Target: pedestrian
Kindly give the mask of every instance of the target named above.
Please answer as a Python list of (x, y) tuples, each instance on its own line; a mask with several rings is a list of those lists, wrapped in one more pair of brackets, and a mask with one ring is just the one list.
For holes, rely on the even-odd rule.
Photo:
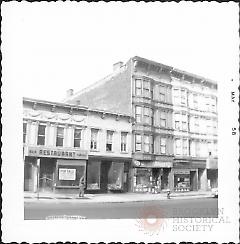
[(84, 176), (82, 176), (79, 181), (79, 197), (84, 197), (84, 189), (85, 185), (84, 180)]

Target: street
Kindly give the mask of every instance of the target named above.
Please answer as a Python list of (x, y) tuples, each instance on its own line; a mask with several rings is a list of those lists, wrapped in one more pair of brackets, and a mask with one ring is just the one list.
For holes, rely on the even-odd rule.
[(25, 202), (24, 207), (24, 220), (35, 220), (67, 218), (105, 219), (115, 219), (150, 218), (154, 218), (193, 217), (217, 217), (218, 204), (217, 199), (209, 198), (199, 198), (197, 199), (178, 199), (160, 200), (144, 202), (109, 203), (85, 203), (80, 200), (70, 201), (65, 201), (43, 200), (31, 202)]

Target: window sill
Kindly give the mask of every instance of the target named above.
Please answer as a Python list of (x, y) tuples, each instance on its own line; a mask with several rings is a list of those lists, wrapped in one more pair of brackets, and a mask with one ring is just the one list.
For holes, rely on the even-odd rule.
[(90, 149), (90, 152), (101, 152), (99, 150), (95, 149)]
[(121, 151), (121, 154), (127, 154), (129, 153), (125, 151)]

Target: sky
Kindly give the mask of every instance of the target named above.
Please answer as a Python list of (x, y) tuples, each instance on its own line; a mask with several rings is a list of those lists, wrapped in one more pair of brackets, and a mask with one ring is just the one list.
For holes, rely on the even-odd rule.
[(104, 3), (44, 2), (26, 3), (11, 2), (3, 3), (2, 10), (3, 21), (2, 26), (3, 81), (11, 83), (11, 87), (26, 97), (55, 101), (61, 101), (66, 95), (66, 91), (71, 88), (77, 91), (103, 78), (112, 72), (112, 65), (119, 61), (127, 62), (132, 56), (139, 56), (215, 80), (221, 84), (233, 78), (238, 62), (238, 6), (234, 3), (134, 3)]

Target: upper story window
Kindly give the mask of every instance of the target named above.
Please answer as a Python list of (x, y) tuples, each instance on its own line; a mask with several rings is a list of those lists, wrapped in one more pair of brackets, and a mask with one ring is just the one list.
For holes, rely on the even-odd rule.
[(187, 126), (188, 128), (187, 124), (188, 126), (187, 120), (188, 122), (188, 118), (186, 114), (182, 114), (182, 129), (183, 131), (187, 131), (188, 130)]
[(45, 137), (46, 125), (39, 124), (38, 127), (38, 132), (37, 141), (37, 145), (45, 145)]
[(93, 150), (97, 150), (97, 145), (98, 131), (97, 129), (91, 129), (91, 138), (90, 149)]
[(80, 148), (81, 140), (81, 129), (79, 129), (75, 128), (74, 131), (74, 147)]
[(194, 117), (194, 130), (195, 132), (199, 132), (199, 118), (198, 117)]
[(137, 123), (141, 123), (142, 121), (142, 107), (138, 106), (136, 106), (135, 109), (135, 118)]
[(180, 139), (176, 139), (175, 142), (176, 155), (181, 155), (181, 151), (182, 153), (181, 148), (182, 148), (181, 144), (181, 140)]
[(137, 96), (141, 96), (142, 94), (142, 80), (138, 79), (135, 80), (136, 85), (136, 89), (135, 92)]
[(141, 150), (142, 146), (142, 136), (137, 134), (135, 136), (135, 151), (138, 152), (136, 151), (141, 151), (142, 149)]
[(186, 105), (186, 91), (183, 89), (181, 89), (181, 104)]
[(212, 104), (211, 108), (212, 112), (216, 112), (216, 99), (214, 98), (212, 98)]
[(180, 90), (175, 88), (173, 91), (173, 96), (175, 105), (176, 104), (180, 104), (180, 93), (179, 95)]
[(57, 147), (61, 147), (63, 146), (64, 136), (64, 128), (62, 127), (57, 127), (56, 141), (56, 145)]
[(127, 150), (127, 133), (122, 132), (121, 135), (121, 152), (126, 152)]
[(152, 120), (152, 110), (150, 108), (146, 107), (144, 107), (144, 123), (151, 124)]
[(161, 102), (165, 102), (166, 100), (166, 87), (161, 85), (159, 87), (159, 92), (160, 100)]
[(194, 109), (198, 109), (198, 95), (197, 94), (193, 94), (193, 107)]
[(151, 96), (150, 83), (149, 81), (145, 81), (144, 79), (143, 84), (143, 96), (146, 97), (150, 97)]
[(166, 112), (164, 111), (160, 111), (160, 127), (166, 127), (167, 123), (166, 122)]
[(175, 116), (175, 128), (176, 130), (180, 130), (180, 114), (176, 113)]
[(23, 125), (23, 143), (27, 142), (26, 141), (27, 131), (27, 123), (24, 122)]
[(187, 139), (183, 139), (183, 155), (187, 155), (188, 153), (188, 143)]
[(206, 111), (210, 111), (210, 98), (209, 97), (205, 97), (205, 105)]
[(166, 152), (166, 138), (160, 138), (160, 152), (161, 154), (165, 154)]
[(144, 152), (149, 153), (150, 151), (150, 136), (148, 135), (144, 135)]
[(112, 151), (113, 137), (113, 131), (107, 131), (107, 136), (106, 147), (106, 151)]

